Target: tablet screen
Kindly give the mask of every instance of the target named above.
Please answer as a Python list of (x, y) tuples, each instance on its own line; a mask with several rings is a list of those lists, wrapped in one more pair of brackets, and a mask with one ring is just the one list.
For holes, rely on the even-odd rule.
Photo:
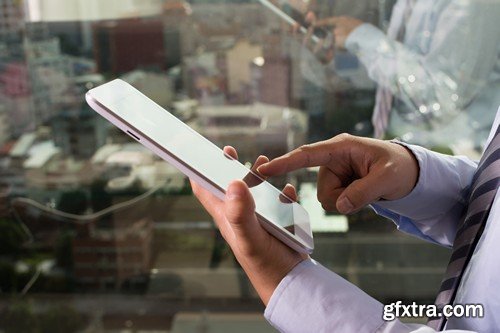
[(89, 92), (94, 99), (143, 137), (148, 138), (164, 151), (195, 172), (223, 192), (232, 180), (243, 179), (249, 186), (256, 203), (256, 211), (260, 216), (299, 238), (305, 244), (309, 244), (308, 238), (311, 234), (308, 217), (303, 207), (287, 198), (277, 189), (269, 183), (261, 180), (242, 164), (226, 155), (221, 149), (137, 90), (128, 84), (120, 80), (115, 80), (102, 86), (93, 89)]

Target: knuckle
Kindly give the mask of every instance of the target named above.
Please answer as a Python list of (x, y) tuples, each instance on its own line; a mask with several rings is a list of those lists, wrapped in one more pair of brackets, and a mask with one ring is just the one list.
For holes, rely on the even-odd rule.
[(245, 220), (245, 216), (241, 213), (242, 212), (234, 209), (235, 208), (226, 207), (225, 212), (225, 214), (226, 218), (231, 225), (240, 225), (244, 224)]
[(297, 148), (297, 151), (302, 153), (306, 153), (310, 151), (311, 150), (311, 146), (306, 144), (307, 145), (303, 145)]
[(341, 141), (348, 141), (352, 140), (352, 138), (353, 136), (348, 133), (342, 133), (337, 136), (337, 138)]
[(392, 184), (391, 188), (395, 189), (399, 189), (405, 186), (403, 181), (397, 181), (401, 179), (401, 175), (406, 173), (405, 172), (397, 163), (391, 162), (387, 162), (384, 167), (384, 169), (382, 173), (382, 177), (385, 179), (391, 180)]
[(385, 163), (383, 172), (385, 176), (389, 178), (389, 179), (393, 179), (398, 173), (398, 166), (396, 163), (389, 161)]
[(302, 145), (304, 146), (300, 146), (297, 150), (298, 156), (301, 162), (301, 167), (305, 167), (310, 164), (310, 160), (311, 156), (312, 146), (308, 145)]

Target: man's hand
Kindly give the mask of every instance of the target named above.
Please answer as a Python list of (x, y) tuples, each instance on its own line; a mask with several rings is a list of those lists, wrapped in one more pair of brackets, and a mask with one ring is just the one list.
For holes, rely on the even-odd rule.
[(307, 19), (312, 20), (314, 27), (333, 27), (333, 33), (335, 40), (335, 45), (340, 48), (345, 48), (345, 43), (349, 35), (358, 27), (364, 23), (364, 22), (355, 18), (346, 16), (333, 17), (317, 20), (313, 19), (308, 13)]
[[(237, 260), (245, 271), (260, 297), (266, 305), (281, 280), (305, 257), (291, 249), (265, 231), (259, 223), (255, 214), (255, 203), (247, 185), (242, 180), (232, 181), (227, 190), (225, 200), (221, 200), (191, 180), (193, 192), (215, 221), (222, 235), (231, 248)], [(292, 199), (296, 201), (296, 193), (293, 186), (287, 185), (282, 192)], [(253, 172), (261, 165), (269, 161), (266, 157), (260, 156), (252, 168)], [(237, 159), (237, 151), (231, 147), (225, 147), (224, 152), (233, 158)]]
[(352, 213), (371, 203), (381, 199), (392, 200), (400, 199), (410, 193), (415, 186), (418, 178), (419, 170), (418, 162), (412, 153), (406, 148), (398, 144), (379, 140), (357, 137), (346, 134), (342, 134), (332, 139), (301, 147), (285, 155), (258, 167), (258, 172), (266, 177), (279, 175), (303, 168), (320, 166), (318, 178), (318, 199), (322, 204), (323, 208), (328, 211), (337, 211), (344, 214)]

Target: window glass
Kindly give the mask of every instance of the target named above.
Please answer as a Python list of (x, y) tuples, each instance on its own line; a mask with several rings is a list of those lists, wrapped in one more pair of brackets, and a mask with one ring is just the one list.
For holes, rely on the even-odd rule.
[[(344, 133), (389, 139), (396, 138), (444, 153), (479, 157), (500, 100), (498, 5), (495, 0), (470, 1), (370, 0), (271, 0), (122, 0), (96, 1), (0, 0), (0, 303), (0, 330), (7, 332), (76, 332), (80, 330), (110, 332), (232, 332), (243, 329), (252, 332), (275, 332), (262, 316), (263, 305), (209, 216), (193, 195), (186, 177), (101, 118), (84, 102), (85, 91), (116, 78), (125, 80), (219, 146), (232, 145), (238, 150), (241, 162), (252, 162), (261, 154), (274, 158), (302, 145)], [(450, 254), (449, 250), (400, 233), (391, 221), (376, 215), (369, 207), (348, 217), (324, 211), (316, 199), (316, 168), (269, 180), (280, 189), (287, 181), (298, 187), (301, 204), (309, 211), (315, 238), (314, 258), (382, 302), (404, 300), (432, 304)], [(334, 23), (313, 31), (294, 27), (289, 22), (340, 17), (354, 17), (359, 24), (347, 37), (333, 30)]]

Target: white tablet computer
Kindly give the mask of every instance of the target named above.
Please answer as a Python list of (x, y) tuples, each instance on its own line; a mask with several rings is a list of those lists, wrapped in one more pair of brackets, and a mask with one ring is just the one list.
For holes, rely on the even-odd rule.
[(218, 147), (126, 82), (117, 79), (92, 89), (86, 93), (86, 101), (95, 111), (166, 161), (173, 165), (183, 173), (223, 200), (225, 196), (225, 190), (232, 180), (239, 179), (246, 181), (251, 186), (250, 190), (256, 203), (256, 214), (262, 226), (274, 236), (290, 247), (302, 253), (311, 253), (313, 249), (313, 238), (308, 214), (302, 206), (283, 195), (280, 190), (263, 180), (248, 182), (250, 178), (260, 178), (241, 163), (229, 157)]

